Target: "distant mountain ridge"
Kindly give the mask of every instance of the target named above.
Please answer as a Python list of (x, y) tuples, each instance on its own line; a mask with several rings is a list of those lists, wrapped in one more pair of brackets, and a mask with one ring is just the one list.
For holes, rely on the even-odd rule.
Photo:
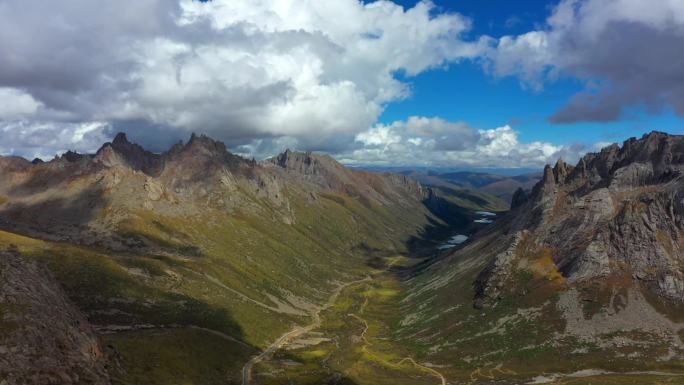
[(428, 186), (445, 187), (474, 190), (494, 196), (500, 199), (507, 205), (510, 203), (514, 193), (518, 189), (529, 191), (540, 180), (543, 174), (539, 172), (528, 173), (511, 176), (480, 172), (466, 171), (450, 172), (442, 173), (431, 171), (425, 172), (408, 170), (401, 173)]

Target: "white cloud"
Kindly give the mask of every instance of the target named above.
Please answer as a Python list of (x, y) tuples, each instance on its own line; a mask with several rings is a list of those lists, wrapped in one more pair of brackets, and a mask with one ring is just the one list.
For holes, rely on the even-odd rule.
[(0, 2), (0, 129), (4, 134), (0, 152), (34, 156), (72, 149), (91, 152), (115, 131), (124, 130), (153, 150), (161, 150), (194, 131), (207, 133), (247, 156), (264, 157), (288, 147), (339, 154), (354, 162), (390, 162), (394, 155), (401, 163), (491, 165), (502, 162), (508, 165), (539, 164), (560, 154), (573, 153), (568, 147), (542, 143), (520, 143), (516, 132), (509, 127), (479, 131), (462, 122), (450, 122), (440, 118), (414, 117), (387, 125), (376, 123), (387, 104), (410, 96), (410, 86), (402, 79), (457, 61), (486, 55), (487, 68), (497, 76), (519, 75), (526, 85), (540, 89), (548, 79), (563, 75), (598, 81), (596, 87), (576, 96), (555, 120), (614, 119), (628, 103), (649, 103), (657, 108), (665, 101), (684, 115), (684, 88), (680, 79), (684, 58), (678, 50), (671, 50), (684, 36), (682, 2), (667, 0), (648, 5), (638, 0), (564, 0), (556, 7), (544, 28), (518, 36), (464, 40), (471, 22), (459, 14), (438, 12), (430, 1), (421, 1), (408, 10), (388, 0), (366, 3), (355, 0), (215, 0), (208, 2), (185, 0), (104, 0), (96, 2), (82, 0)]
[(29, 159), (40, 158), (46, 160), (69, 150), (81, 152), (91, 152), (110, 139), (107, 129), (109, 128), (107, 123), (101, 122), (71, 123), (35, 123), (19, 120), (15, 121), (5, 121), (0, 127), (0, 135), (2, 139), (0, 143), (0, 154), (20, 155)]
[(491, 72), (497, 76), (505, 76), (514, 74), (519, 75), (524, 85), (530, 86), (535, 89), (540, 90), (543, 85), (543, 77), (547, 68), (552, 65), (554, 57), (549, 50), (549, 37), (547, 33), (542, 31), (533, 31), (516, 37), (509, 36), (505, 36), (499, 39), (495, 51), (491, 51), (489, 56), (494, 59), (489, 63)]
[[(386, 104), (409, 96), (408, 86), (394, 76), (398, 70), (410, 76), (460, 59), (476, 57), (483, 47), (480, 43), (464, 41), (460, 35), (469, 29), (469, 20), (455, 13), (436, 13), (434, 4), (424, 0), (408, 10), (387, 0), (365, 4), (356, 0), (257, 0), (169, 1), (105, 0), (95, 3), (84, 0), (27, 0), (0, 3), (0, 88), (24, 90), (21, 105), (11, 105), (11, 95), (0, 93), (0, 105), (10, 106), (0, 111), (0, 126), (11, 124), (4, 115), (20, 111), (27, 125), (55, 125), (64, 128), (66, 122), (109, 122), (115, 129), (140, 130), (144, 123), (174, 135), (185, 135), (191, 131), (203, 132), (236, 145), (287, 136), (318, 149), (334, 139), (352, 143), (355, 134), (374, 125)], [(36, 102), (31, 111), (28, 101)]]
[[(529, 143), (520, 142), (518, 132), (508, 125), (493, 129), (478, 130), (460, 122), (449, 122), (439, 118), (411, 117), (405, 121), (398, 121), (388, 125), (379, 124), (368, 130), (357, 135), (356, 140), (361, 146), (355, 150), (337, 155), (346, 163), (354, 164), (406, 166), (410, 165), (474, 167), (542, 167), (548, 163), (553, 163), (560, 158), (573, 163), (586, 151), (595, 147), (581, 144), (559, 145), (537, 141)], [(460, 146), (444, 146), (439, 143), (460, 143)]]
[(486, 54), (485, 67), (496, 76), (517, 75), (525, 86), (541, 89), (545, 82), (563, 76), (577, 78), (586, 82), (585, 90), (572, 97), (568, 104), (551, 117), (551, 121), (561, 123), (584, 121), (614, 121), (624, 117), (628, 108), (644, 107), (650, 112), (658, 112), (664, 107), (671, 107), (679, 116), (684, 116), (684, 83), (681, 69), (684, 64), (684, 51), (680, 49), (684, 41), (684, 2), (677, 0), (646, 1), (640, 0), (562, 0), (555, 8), (542, 28), (516, 36), (504, 36), (496, 41), (492, 39), (492, 47)]
[(14, 119), (36, 113), (41, 104), (34, 99), (31, 95), (14, 88), (0, 87), (0, 120), (5, 119)]
[[(363, 143), (366, 146), (382, 146), (386, 147), (393, 144), (400, 143), (402, 139), (402, 137), (394, 132), (392, 128), (384, 125), (380, 125), (365, 132), (359, 133), (356, 137), (356, 141)], [(415, 141), (411, 142), (415, 144)]]

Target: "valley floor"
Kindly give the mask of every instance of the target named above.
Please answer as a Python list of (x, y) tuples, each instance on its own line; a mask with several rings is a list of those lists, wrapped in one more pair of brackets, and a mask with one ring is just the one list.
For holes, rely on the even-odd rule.
[(506, 367), (496, 363), (490, 363), (482, 367), (464, 367), (458, 363), (440, 362), (430, 362), (423, 347), (413, 346), (396, 335), (401, 317), (400, 300), (404, 284), (391, 267), (404, 268), (417, 261), (402, 257), (392, 257), (386, 270), (374, 270), (371, 279), (365, 279), (345, 285), (340, 292), (333, 295), (334, 302), (323, 308), (316, 316), (313, 324), (296, 330), (304, 331), (293, 336), (279, 340), (256, 360), (251, 361), (250, 376), (243, 380), (244, 385), (314, 384), (382, 385), (511, 384), (533, 383), (548, 384), (684, 384), (684, 374), (655, 371), (646, 372), (612, 373), (604, 370), (590, 369), (563, 374), (559, 373), (542, 373), (532, 377), (525, 367)]
[(281, 345), (269, 360), (263, 360), (255, 366), (252, 381), (244, 384), (314, 384), (327, 383), (342, 384), (385, 383), (391, 379), (393, 384), (446, 384), (446, 378), (429, 363), (421, 363), (412, 353), (410, 349), (394, 342), (391, 337), (391, 325), (399, 311), (399, 304), (396, 299), (400, 292), (400, 282), (390, 271), (393, 267), (412, 262), (406, 258), (395, 257), (389, 260), (387, 269), (373, 271), (371, 279), (362, 280), (346, 285), (334, 303), (320, 314), (320, 326)]
[[(510, 335), (479, 335), (506, 314), (505, 309), (485, 315), (470, 309), (466, 290), (455, 290), (447, 305), (430, 304), (440, 314), (461, 303), (457, 314), (449, 313), (453, 328), (471, 337), (440, 352), (432, 343), (446, 344), (443, 338), (415, 338), (406, 333), (407, 317), (415, 315), (416, 303), (407, 303), (408, 284), (404, 274), (425, 260), (400, 256), (386, 257), (354, 275), (347, 274), (323, 296), (319, 306), (310, 308), (311, 313), (274, 324), (273, 318), (234, 319), (226, 313), (192, 301), (181, 293), (187, 292), (199, 298), (225, 290), (219, 285), (200, 290), (193, 288), (195, 273), (172, 280), (168, 278), (131, 280), (121, 267), (132, 260), (125, 256), (104, 256), (95, 251), (64, 244), (40, 241), (0, 231), (0, 248), (12, 245), (25, 255), (47, 263), (78, 306), (88, 311), (89, 319), (94, 322), (108, 359), (107, 369), (114, 385), (158, 384), (162, 385), (252, 385), (307, 384), (386, 385), (522, 384), (527, 383), (571, 384), (684, 384), (682, 362), (632, 361), (638, 368), (620, 365), (596, 349), (580, 357), (568, 351), (536, 350), (527, 355), (495, 356), (498, 344), (511, 344)], [(173, 277), (198, 266), (198, 262), (160, 264), (158, 259), (137, 257), (135, 267), (144, 261), (148, 270), (156, 263), (169, 270), (161, 277)], [(169, 285), (177, 297), (166, 299), (153, 290), (160, 285)], [(519, 328), (535, 328), (534, 324), (522, 323), (507, 332), (517, 333)], [(473, 279), (453, 278), (468, 286)], [(478, 360), (465, 359), (479, 353)], [(254, 341), (276, 341), (258, 345)], [(420, 328), (421, 335), (432, 332)], [(268, 311), (259, 317), (270, 317)]]

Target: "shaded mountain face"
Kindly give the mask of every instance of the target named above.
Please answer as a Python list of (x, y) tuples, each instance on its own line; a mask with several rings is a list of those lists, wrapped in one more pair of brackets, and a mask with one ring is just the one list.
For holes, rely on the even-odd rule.
[(495, 225), (477, 235), (470, 243), (411, 278), (411, 287), (405, 301), (407, 307), (429, 303), (420, 314), (413, 311), (398, 333), (431, 348), (430, 361), (441, 361), (458, 354), (466, 359), (460, 364), (479, 367), (488, 363), (520, 372), (564, 372), (592, 367), (618, 371), (656, 368), (659, 362), (680, 362), (684, 356), (682, 333), (684, 329), (684, 254), (682, 239), (684, 228), (684, 137), (653, 132), (638, 139), (633, 138), (585, 156), (574, 167), (561, 161), (544, 169), (543, 177), (529, 193), (519, 189), (513, 196), (511, 211)]

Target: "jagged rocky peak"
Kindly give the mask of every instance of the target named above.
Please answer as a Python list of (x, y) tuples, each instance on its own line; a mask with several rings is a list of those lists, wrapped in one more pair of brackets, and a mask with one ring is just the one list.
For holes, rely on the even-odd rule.
[(210, 191), (214, 188), (217, 181), (223, 186), (235, 187), (237, 177), (244, 177), (251, 180), (259, 179), (260, 172), (256, 168), (256, 163), (248, 160), (230, 152), (224, 143), (203, 134), (192, 133), (187, 142), (180, 141), (175, 144), (166, 152), (162, 154), (165, 164), (161, 177), (171, 182), (175, 189), (183, 190), (191, 185), (200, 184), (205, 191)]
[(549, 165), (547, 164), (544, 168), (543, 172), (542, 183), (545, 185), (555, 185), (556, 183), (556, 177), (555, 177), (553, 168)]
[[(681, 174), (684, 167), (684, 136), (653, 132), (639, 139), (631, 138), (621, 146), (614, 144), (582, 157), (574, 168), (560, 161), (553, 167), (546, 165), (543, 179), (535, 186), (528, 200), (522, 191), (517, 191), (511, 204), (513, 220), (508, 234), (515, 234), (526, 231), (537, 246), (549, 249), (555, 265), (569, 282), (581, 282), (604, 277), (630, 277), (662, 297), (680, 302), (684, 301), (684, 201), (684, 179)], [(481, 275), (481, 280), (487, 288), (493, 276), (508, 276), (500, 270), (509, 268), (496, 265), (494, 273)]]
[(112, 142), (104, 144), (97, 152), (95, 156), (95, 160), (109, 167), (116, 166), (126, 166), (138, 171), (141, 171), (149, 175), (158, 175), (161, 171), (163, 167), (163, 160), (161, 156), (146, 150), (141, 146), (137, 144), (129, 142), (125, 133), (121, 132), (116, 135)]
[(324, 168), (338, 168), (342, 167), (337, 161), (326, 155), (319, 155), (309, 151), (303, 152), (292, 151), (288, 149), (282, 153), (275, 157), (270, 159), (270, 162), (280, 167), (290, 170), (300, 172), (304, 174), (317, 175), (321, 173)]
[(208, 162), (219, 165), (226, 165), (233, 168), (243, 163), (250, 163), (241, 157), (230, 152), (224, 143), (214, 139), (204, 134), (200, 134), (192, 133), (187, 143), (180, 142), (176, 144), (164, 155), (170, 159), (181, 160), (192, 160), (193, 163), (200, 162), (205, 164)]
[(568, 176), (572, 171), (573, 167), (568, 165), (563, 159), (559, 159), (553, 167), (547, 164), (544, 168), (543, 172), (543, 176), (541, 182), (542, 185), (550, 187), (554, 186), (557, 184), (561, 184), (565, 183)]
[(614, 187), (625, 187), (639, 185), (656, 184), (670, 180), (679, 175), (684, 167), (684, 136), (678, 135), (671, 135), (663, 132), (653, 131), (639, 139), (631, 138), (625, 141), (622, 146), (615, 144), (605, 147), (598, 153), (590, 153), (581, 158), (569, 177), (569, 181), (575, 183), (583, 183), (586, 188), (613, 186)]
[(518, 188), (514, 193), (511, 200), (510, 205), (511, 210), (512, 210), (521, 206), (528, 201), (528, 195), (522, 187), (518, 187)]
[(141, 171), (150, 176), (159, 176), (164, 170), (168, 162), (185, 163), (186, 168), (193, 168), (200, 172), (202, 168), (207, 166), (207, 162), (212, 162), (219, 165), (235, 166), (241, 163), (242, 158), (229, 152), (224, 143), (215, 140), (205, 135), (198, 135), (193, 133), (187, 143), (180, 141), (171, 147), (169, 151), (157, 154), (147, 150), (135, 143), (130, 142), (125, 133), (118, 133), (112, 142), (104, 144), (97, 153), (96, 160), (110, 167), (116, 165), (129, 167), (135, 170)]
[(543, 173), (542, 179), (533, 187), (531, 195), (533, 197), (532, 201), (536, 203), (543, 202), (547, 202), (554, 196), (557, 189), (557, 182), (554, 170), (551, 166), (547, 164), (544, 168)]
[(219, 154), (224, 154), (228, 152), (226, 147), (224, 143), (213, 139), (208, 136), (204, 134), (198, 135), (196, 133), (192, 133), (190, 138), (186, 146), (187, 149), (198, 149), (207, 151), (212, 153)]
[(130, 144), (125, 133), (119, 131), (111, 143), (115, 146), (124, 146)]
[(70, 151), (68, 151), (62, 155), (61, 159), (65, 160), (68, 162), (73, 163), (85, 158), (85, 155), (69, 150)]
[(572, 171), (573, 167), (568, 165), (562, 158), (558, 160), (553, 169), (553, 173), (556, 183), (565, 183), (566, 180), (569, 173)]

